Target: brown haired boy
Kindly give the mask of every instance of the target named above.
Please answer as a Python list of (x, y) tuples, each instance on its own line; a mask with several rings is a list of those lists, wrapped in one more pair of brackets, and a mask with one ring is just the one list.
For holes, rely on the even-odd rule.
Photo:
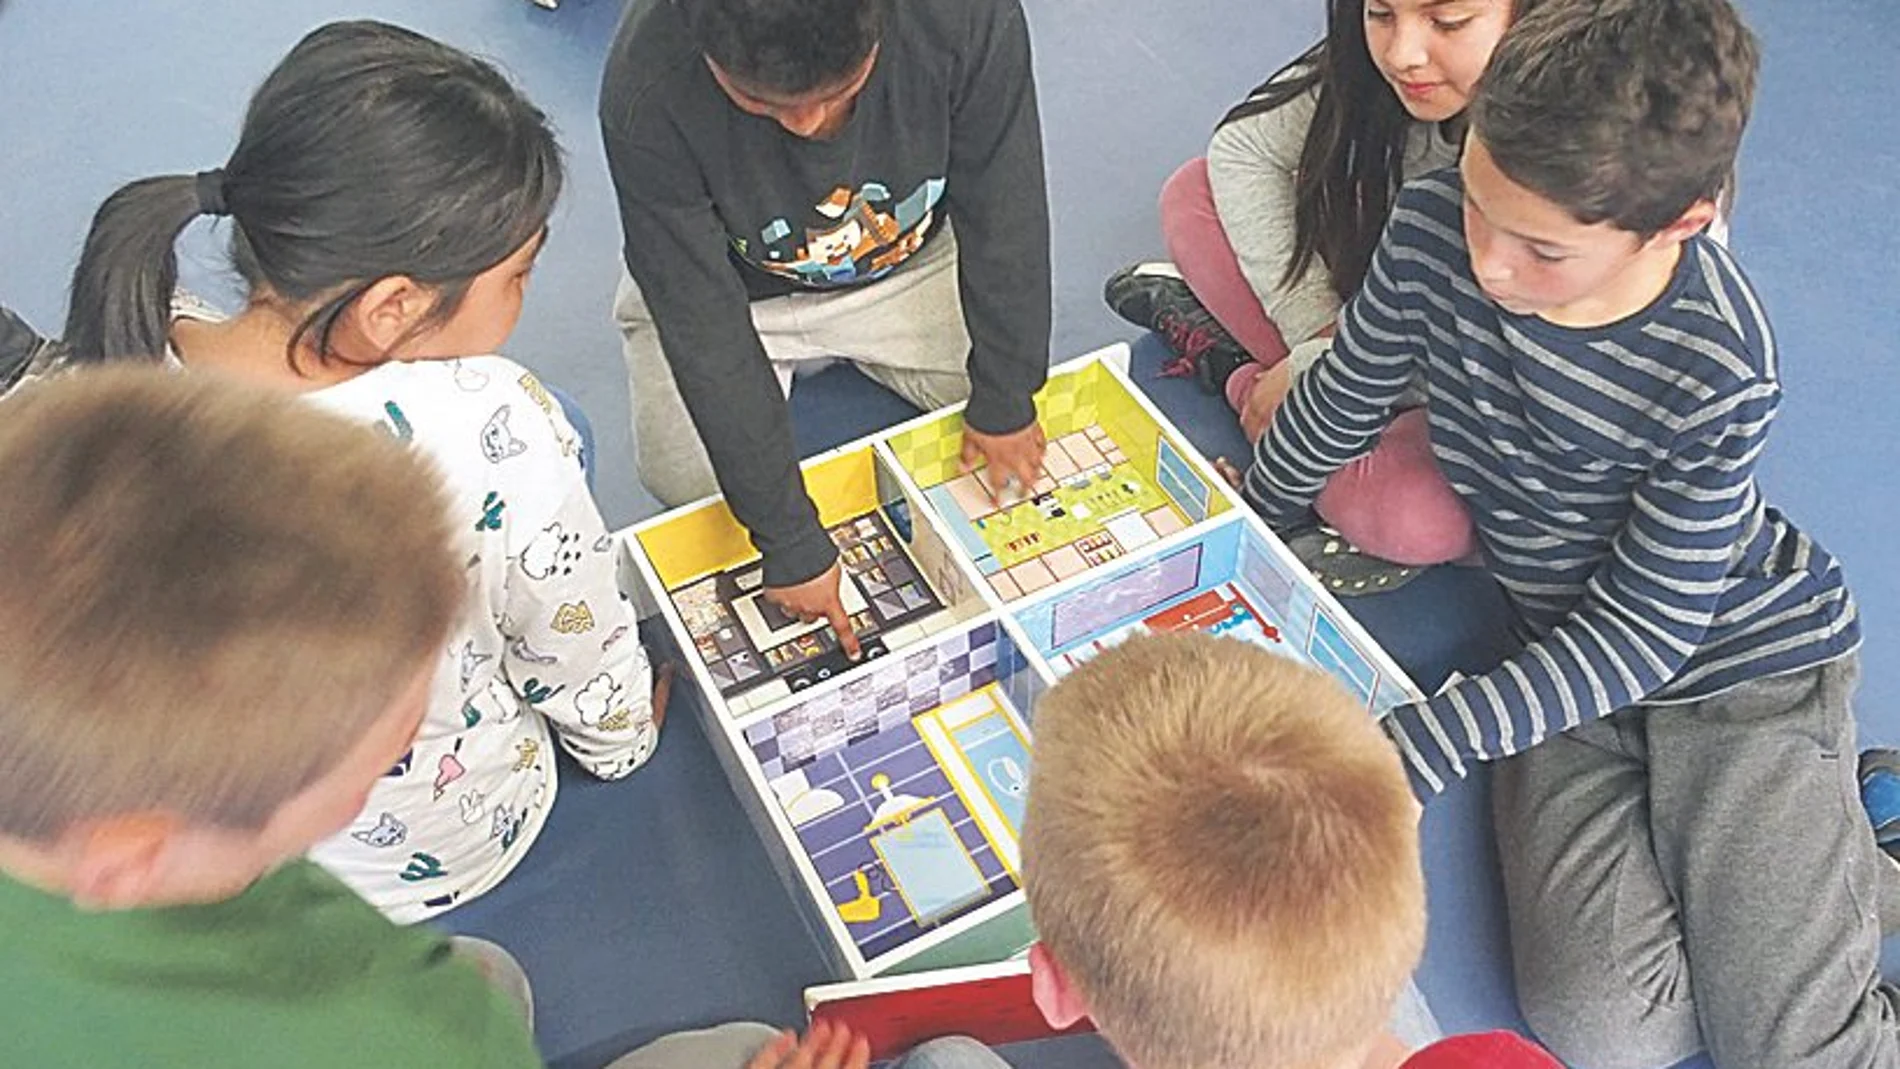
[(603, 74), (598, 117), (624, 235), (624, 267), (615, 308), (627, 362), (639, 478), (668, 507), (720, 491), (761, 552), (765, 595), (801, 619), (827, 619), (848, 654), (860, 653), (840, 597), (840, 564), (802, 483), (786, 404), (796, 369), (822, 357), (844, 359), (926, 412), (966, 399), (961, 458), (966, 468), (987, 464), (993, 489), (1033, 484), (1045, 448), (1033, 397), (1047, 376), (1051, 319), (1049, 215), (1028, 27), (1020, 0), (633, 0), (626, 9)]
[[(1382, 1027), (1423, 950), (1425, 913), (1415, 802), (1391, 745), (1363, 710), (1328, 677), (1259, 648), (1207, 635), (1179, 634), (1135, 638), (1094, 658), (1048, 692), (1036, 708), (1036, 749), (1024, 828), (1025, 887), (1041, 940), (1031, 957), (1037, 1003), (1058, 1028), (1089, 1015), (1122, 1056), (1141, 1069), (1337, 1069), (1392, 1064), (1401, 1057)], [(1550, 1059), (1510, 1036), (1453, 1039), (1413, 1056), (1407, 1066), (1551, 1067)]]
[(1470, 132), (1459, 171), (1424, 178), (1403, 191), (1364, 289), (1342, 314), (1333, 348), (1278, 412), (1244, 484), (1249, 498), (1272, 523), (1299, 522), (1328, 474), (1370, 449), (1408, 383), (1425, 387), (1434, 455), (1471, 513), (1489, 564), (1517, 613), (1528, 641), (1498, 668), (1395, 711), (1385, 722), (1421, 795), (1442, 790), (1478, 762), (1502, 759), (1493, 794), (1520, 998), (1533, 1030), (1566, 1060), (1594, 1069), (1670, 1065), (1705, 1047), (1724, 1069), (1900, 1066), (1895, 992), (1878, 981), (1879, 897), (1895, 874), (1880, 856), (1855, 795), (1852, 700), (1860, 632), (1856, 608), (1834, 558), (1764, 500), (1754, 473), (1781, 398), (1777, 351), (1763, 307), (1730, 253), (1703, 234), (1730, 179), (1756, 85), (1758, 46), (1728, 0), (1564, 0), (1526, 13), (1497, 47), (1470, 109)]
[(461, 603), (463, 585), (440, 489), (426, 463), (388, 440), (290, 398), (155, 370), (84, 372), (28, 387), (0, 407), (0, 773), (0, 990), (7, 992), (6, 1062), (33, 1066), (539, 1066), (520, 1014), (430, 931), (397, 928), (298, 854), (355, 816), (371, 784), (405, 753), (426, 705), (428, 674)]

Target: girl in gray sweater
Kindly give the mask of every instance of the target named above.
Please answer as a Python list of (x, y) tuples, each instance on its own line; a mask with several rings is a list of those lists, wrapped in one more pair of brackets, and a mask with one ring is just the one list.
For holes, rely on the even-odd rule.
[[(1463, 136), (1463, 112), (1470, 93), (1507, 25), (1538, 0), (1329, 0), (1327, 37), (1268, 79), (1221, 120), (1204, 158), (1187, 162), (1164, 184), (1160, 204), (1163, 235), (1174, 263), (1135, 265), (1109, 280), (1108, 302), (1133, 322), (1165, 334), (1206, 386), (1226, 394), (1250, 440), (1258, 437), (1296, 377), (1326, 349), (1341, 304), (1358, 290), (1401, 183), (1457, 163)], [(1401, 414), (1372, 454), (1336, 475), (1316, 504), (1319, 515), (1365, 552), (1408, 566), (1461, 559), (1475, 550), (1469, 519), (1432, 459), (1422, 411)]]

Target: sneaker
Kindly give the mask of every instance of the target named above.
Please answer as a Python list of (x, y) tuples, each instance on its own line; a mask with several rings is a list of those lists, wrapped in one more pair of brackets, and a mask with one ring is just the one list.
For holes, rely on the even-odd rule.
[(1858, 778), (1861, 800), (1868, 817), (1878, 845), (1892, 858), (1900, 859), (1900, 750), (1874, 748), (1863, 752), (1859, 757)]
[(1251, 357), (1199, 301), (1171, 262), (1144, 262), (1119, 270), (1105, 283), (1104, 298), (1109, 307), (1128, 322), (1161, 335), (1175, 356), (1160, 370), (1163, 377), (1193, 377), (1205, 392), (1219, 396), (1233, 371), (1251, 361)]
[(1424, 569), (1395, 563), (1364, 553), (1330, 527), (1318, 526), (1282, 536), (1288, 548), (1325, 587), (1341, 598), (1382, 593), (1397, 589), (1421, 574)]

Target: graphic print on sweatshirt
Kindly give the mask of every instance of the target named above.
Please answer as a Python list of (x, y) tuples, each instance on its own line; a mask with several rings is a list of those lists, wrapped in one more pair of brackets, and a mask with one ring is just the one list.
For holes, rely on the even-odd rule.
[(944, 194), (945, 182), (943, 178), (927, 178), (901, 200), (895, 199), (886, 185), (868, 181), (856, 189), (840, 184), (812, 208), (805, 225), (796, 229), (783, 215), (773, 219), (760, 230), (756, 243), (735, 236), (733, 246), (742, 258), (777, 276), (807, 286), (839, 286), (877, 279), (889, 273), (921, 248), (936, 219), (935, 209)]

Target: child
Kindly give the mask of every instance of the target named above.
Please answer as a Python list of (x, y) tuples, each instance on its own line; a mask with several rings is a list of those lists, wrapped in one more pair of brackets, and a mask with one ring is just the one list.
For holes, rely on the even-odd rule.
[(298, 853), (348, 822), (378, 777), (410, 745), (463, 599), (460, 542), (427, 459), (288, 397), (193, 376), (124, 369), (86, 372), (26, 387), (0, 406), (0, 557), (0, 695), (0, 931), (0, 990), (7, 991), (6, 1061), (22, 1066), (284, 1066), (539, 1066), (519, 1013), (427, 929), (398, 929)]
[[(75, 277), (66, 336), (77, 360), (120, 360), (161, 353), (193, 373), (218, 373), (297, 393), (411, 444), (443, 471), (452, 494), (469, 601), (451, 639), (442, 643), (427, 716), (411, 750), (399, 756), (348, 830), (320, 845), (312, 856), (396, 920), (406, 922), (438, 914), (495, 886), (519, 861), (542, 828), (557, 788), (554, 738), (597, 777), (624, 777), (652, 753), (665, 698), (649, 702), (650, 673), (631, 609), (616, 586), (616, 550), (584, 482), (575, 433), (541, 384), (522, 367), (492, 354), (510, 334), (562, 180), (561, 155), (544, 117), (489, 65), (406, 30), (366, 21), (320, 27), (297, 45), (258, 89), (226, 166), (197, 175), (145, 179), (121, 189), (98, 211)], [(235, 266), (251, 290), (245, 309), (226, 320), (188, 301), (173, 309), (176, 235), (198, 215), (228, 218)], [(347, 495), (311, 507), (349, 508)]]
[(1461, 170), (1420, 180), (1403, 191), (1362, 293), (1345, 309), (1331, 353), (1299, 381), (1259, 446), (1244, 489), (1269, 521), (1297, 524), (1329, 473), (1366, 452), (1409, 382), (1427, 385), (1433, 450), (1473, 517), (1490, 564), (1524, 624), (1528, 645), (1496, 669), (1386, 718), (1419, 793), (1440, 792), (1480, 761), (1500, 760), (1493, 796), (1521, 1002), (1535, 1031), (1565, 1060), (1592, 1066), (1665, 1066), (1706, 1047), (1721, 1067), (1899, 1066), (1893, 991), (1878, 980), (1880, 882), (1893, 879), (1855, 802), (1851, 706), (1861, 629), (1836, 561), (1764, 500), (1753, 475), (1780, 397), (1776, 349), (1761, 304), (1729, 253), (1702, 233), (1733, 165), (1756, 85), (1757, 44), (1727, 0), (1604, 0), (1544, 6), (1520, 19), (1497, 49), (1474, 101)]
[(924, 410), (968, 399), (962, 460), (1026, 487), (1036, 481), (1044, 444), (1033, 401), (1048, 369), (1051, 318), (1048, 208), (1028, 31), (1019, 0), (634, 0), (617, 34), (603, 79), (599, 118), (624, 230), (625, 268), (614, 312), (624, 337), (641, 480), (657, 499), (674, 506), (722, 490), (762, 554), (767, 594), (793, 616), (828, 619), (850, 655), (859, 653), (840, 599), (837, 554), (802, 486), (785, 399), (797, 365), (841, 357)]
[[(1034, 995), (1051, 1024), (1063, 1028), (1088, 1015), (1129, 1064), (1149, 1069), (1388, 1069), (1406, 1056), (1383, 1028), (1423, 949), (1425, 913), (1414, 800), (1392, 749), (1364, 710), (1327, 677), (1256, 647), (1202, 633), (1133, 638), (1093, 659), (1047, 693), (1036, 707), (1036, 745), (1023, 838), (1024, 883), (1041, 938), (1030, 957)], [(668, 1037), (616, 1064), (615, 1069), (770, 1069), (794, 1040), (752, 1023)], [(1410, 1057), (1405, 1069), (1558, 1069), (1554, 1062), (1513, 1036), (1495, 1034), (1446, 1040)], [(900, 1069), (1007, 1069), (1000, 1058), (967, 1038), (947, 1037), (912, 1050)], [(804, 1047), (833, 1046), (836, 1066), (863, 1069), (865, 1055), (844, 1056), (848, 1037), (813, 1031)], [(771, 1040), (756, 1060), (744, 1056)]]
[[(1110, 279), (1107, 298), (1120, 314), (1167, 335), (1181, 333), (1181, 324), (1202, 322), (1204, 338), (1219, 338), (1195, 370), (1210, 388), (1225, 391), (1250, 441), (1256, 440), (1293, 379), (1325, 351), (1339, 307), (1359, 289), (1401, 182), (1457, 163), (1467, 103), (1489, 56), (1512, 19), (1535, 9), (1536, 0), (1463, 0), (1434, 6), (1418, 0), (1330, 0), (1326, 39), (1276, 73), (1222, 119), (1203, 159), (1185, 164), (1163, 188), (1160, 214), (1173, 265), (1137, 265)], [(1431, 457), (1423, 411), (1409, 411), (1395, 421), (1373, 453), (1331, 483), (1317, 505), (1319, 513), (1364, 552), (1401, 564), (1422, 565), (1460, 559), (1476, 549), (1469, 519)]]
[[(1200, 633), (1133, 638), (1090, 661), (1049, 691), (1036, 708), (1036, 745), (1023, 838), (1025, 888), (1041, 940), (1031, 953), (1033, 991), (1050, 1023), (1061, 1028), (1088, 1015), (1125, 1060), (1144, 1069), (1343, 1069), (1395, 1065), (1406, 1056), (1381, 1029), (1423, 950), (1426, 915), (1414, 802), (1393, 751), (1366, 712), (1328, 677), (1262, 649)], [(1455, 1038), (1412, 1056), (1407, 1067), (1556, 1069), (1555, 1063), (1513, 1036)]]

